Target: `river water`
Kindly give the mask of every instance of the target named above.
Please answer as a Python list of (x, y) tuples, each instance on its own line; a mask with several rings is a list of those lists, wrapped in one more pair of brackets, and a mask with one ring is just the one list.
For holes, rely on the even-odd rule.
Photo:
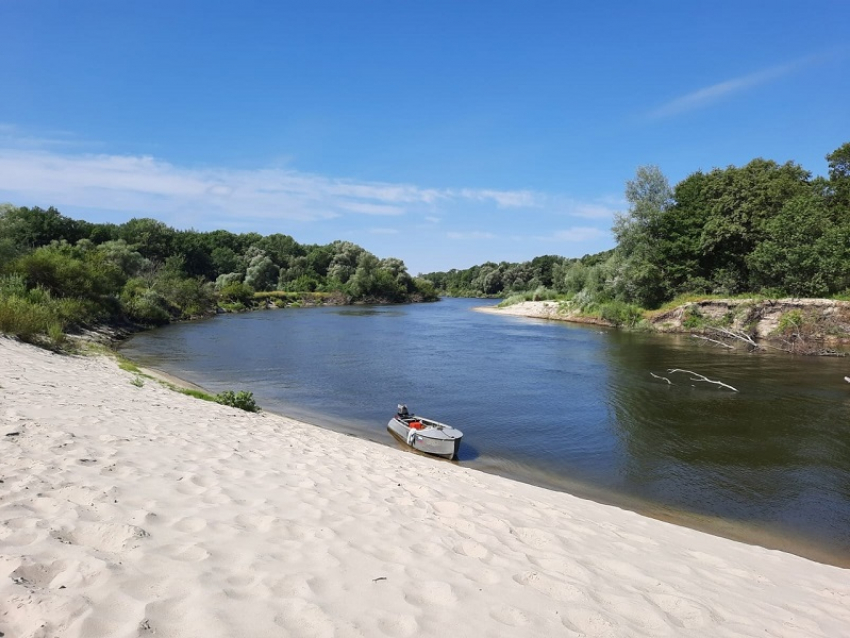
[[(460, 428), (465, 435), (457, 463), (634, 509), (645, 514), (850, 567), (850, 385), (843, 380), (850, 370), (850, 359), (730, 352), (684, 336), (638, 334), (565, 323), (493, 315), (472, 310), (488, 301), (449, 298), (434, 304), (286, 309), (225, 316), (175, 325), (137, 335), (123, 346), (122, 353), (144, 366), (158, 368), (213, 391), (249, 389), (264, 409), (401, 448), (385, 427), (399, 401), (415, 412)], [(702, 381), (674, 369), (686, 369), (734, 387), (738, 392)]]

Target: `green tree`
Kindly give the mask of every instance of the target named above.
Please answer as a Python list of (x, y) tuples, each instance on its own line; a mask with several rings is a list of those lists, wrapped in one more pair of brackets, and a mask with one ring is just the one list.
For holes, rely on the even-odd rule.
[(175, 239), (176, 231), (159, 221), (149, 218), (133, 218), (119, 227), (120, 238), (132, 245), (145, 257), (161, 264), (174, 253), (172, 247)]
[(790, 162), (780, 165), (772, 161), (757, 159), (740, 168), (717, 169), (709, 173), (703, 186), (703, 198), (708, 207), (708, 215), (700, 238), (701, 270), (708, 275), (717, 292), (736, 293), (750, 289), (749, 256), (759, 243), (768, 237), (767, 222), (778, 214), (787, 201), (810, 190), (808, 182), (810, 174), (799, 166)]
[(785, 204), (779, 214), (767, 221), (766, 228), (769, 237), (758, 245), (748, 258), (748, 264), (753, 275), (754, 282), (764, 288), (783, 291), (798, 297), (816, 297), (834, 294), (850, 286), (850, 219), (838, 226), (831, 220), (826, 200), (812, 193), (795, 197)]
[(829, 185), (831, 192), (830, 203), (835, 207), (840, 207), (846, 215), (850, 210), (850, 141), (826, 156), (829, 166)]
[(245, 283), (258, 291), (268, 291), (276, 289), (280, 274), (280, 268), (273, 262), (271, 258), (262, 251), (260, 251), (250, 260), (245, 277)]
[(621, 267), (617, 275), (616, 289), (625, 302), (633, 302), (645, 307), (655, 307), (665, 299), (668, 293), (666, 286), (664, 264), (658, 261), (658, 250), (663, 239), (662, 226), (663, 217), (672, 203), (672, 191), (666, 178), (657, 166), (638, 167), (635, 178), (626, 184), (626, 197), (630, 204), (628, 214), (616, 216), (613, 231), (617, 240), (617, 249), (622, 259)]

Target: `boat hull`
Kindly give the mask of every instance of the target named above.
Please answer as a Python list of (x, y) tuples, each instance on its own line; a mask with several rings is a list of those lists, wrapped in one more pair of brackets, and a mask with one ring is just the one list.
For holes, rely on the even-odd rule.
[[(418, 417), (411, 417), (405, 420), (394, 418), (389, 421), (387, 428), (390, 432), (406, 444), (420, 452), (449, 459), (453, 459), (457, 457), (462, 437), (462, 432), (449, 426)], [(422, 424), (421, 429), (411, 428), (409, 422)]]

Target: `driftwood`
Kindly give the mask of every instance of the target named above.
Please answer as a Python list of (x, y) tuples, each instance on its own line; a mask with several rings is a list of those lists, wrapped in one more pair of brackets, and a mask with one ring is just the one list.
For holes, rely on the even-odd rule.
[(752, 352), (761, 349), (761, 347), (754, 339), (751, 335), (744, 331), (721, 327), (716, 327), (713, 330), (722, 337), (735, 341), (736, 340), (742, 342), (747, 346), (749, 351)]
[[(650, 372), (650, 374), (652, 377), (666, 381), (669, 385), (673, 385), (671, 381), (666, 377), (660, 376)], [(846, 376), (845, 379), (847, 379)]]
[(671, 369), (667, 372), (671, 374), (678, 372), (686, 373), (692, 375), (691, 381), (700, 381), (718, 385), (719, 386), (727, 388), (733, 391), (738, 392), (736, 388), (717, 380), (712, 380), (704, 376), (694, 372), (688, 370), (678, 369)]
[[(678, 373), (679, 372), (691, 375), (691, 381), (705, 382), (710, 384), (714, 384), (720, 387), (726, 388), (737, 393), (739, 391), (732, 386), (717, 380), (713, 380), (692, 371), (681, 369), (668, 369), (668, 374)], [(655, 378), (666, 381), (670, 385), (674, 385), (669, 378), (654, 374), (650, 371), (650, 375)]]

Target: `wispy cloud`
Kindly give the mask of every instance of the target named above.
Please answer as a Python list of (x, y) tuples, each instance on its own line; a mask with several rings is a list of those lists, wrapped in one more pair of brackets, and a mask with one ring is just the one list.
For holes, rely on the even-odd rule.
[(809, 56), (787, 64), (775, 66), (750, 74), (734, 78), (705, 87), (674, 99), (648, 113), (649, 119), (660, 119), (677, 115), (689, 111), (703, 108), (736, 94), (755, 88), (791, 74), (821, 58), (814, 56)]
[(526, 208), (531, 207), (538, 207), (542, 205), (540, 196), (530, 191), (506, 191), (463, 189), (449, 192), (451, 196), (476, 201), (494, 201), (499, 207), (504, 208), (522, 207)]
[(455, 206), (464, 202), (484, 203), (498, 208), (536, 206), (545, 197), (528, 191), (423, 188), (415, 185), (347, 180), (283, 169), (240, 170), (225, 168), (191, 168), (178, 166), (149, 156), (66, 154), (26, 148), (0, 148), (0, 190), (8, 196), (50, 205), (123, 211), (136, 215), (171, 216), (178, 214), (183, 222), (232, 218), (263, 220), (288, 220), (311, 221), (351, 215), (398, 216), (417, 211), (432, 214), (436, 206)]

